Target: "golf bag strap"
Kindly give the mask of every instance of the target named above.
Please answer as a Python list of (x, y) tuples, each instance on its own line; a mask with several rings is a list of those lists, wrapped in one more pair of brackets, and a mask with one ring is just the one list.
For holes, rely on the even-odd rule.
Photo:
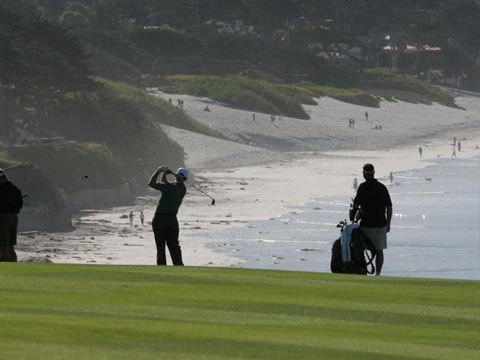
[[(372, 252), (368, 250), (365, 250), (365, 253), (368, 261), (367, 261), (366, 265), (368, 274), (374, 274), (376, 270), (374, 265), (373, 262), (375, 258), (375, 254)], [(370, 270), (369, 271), (369, 266), (371, 266)]]
[[(375, 254), (375, 247), (373, 243), (369, 238), (365, 237), (363, 239), (364, 243), (364, 247), (367, 260), (366, 265), (368, 274), (374, 274), (376, 270), (375, 268), (374, 261), (376, 255)], [(370, 269), (369, 271), (369, 267), (370, 265)]]

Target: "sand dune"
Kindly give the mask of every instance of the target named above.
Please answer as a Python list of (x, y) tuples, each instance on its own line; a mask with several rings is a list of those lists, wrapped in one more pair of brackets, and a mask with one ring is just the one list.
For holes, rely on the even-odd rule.
[[(279, 152), (358, 150), (367, 150), (390, 149), (401, 146), (416, 145), (426, 139), (430, 139), (445, 135), (480, 133), (480, 98), (470, 96), (457, 98), (457, 104), (465, 110), (446, 107), (437, 104), (431, 105), (414, 104), (402, 102), (382, 102), (380, 108), (370, 108), (350, 104), (326, 97), (316, 99), (318, 106), (303, 106), (311, 117), (310, 121), (279, 116), (273, 125), (269, 114), (255, 113), (255, 123), (252, 118), (253, 112), (231, 108), (205, 98), (200, 98), (184, 95), (173, 95), (157, 92), (156, 95), (165, 99), (172, 98), (174, 103), (179, 99), (183, 99), (186, 112), (206, 125), (219, 131), (235, 141), (247, 145)], [(185, 147), (189, 154), (197, 149), (189, 149), (191, 142), (191, 136), (176, 132), (172, 137)], [(355, 119), (355, 128), (348, 128), (348, 119)], [(210, 107), (210, 112), (203, 111), (206, 105)], [(368, 122), (365, 118), (365, 110), (369, 113)], [(375, 126), (382, 126), (382, 130), (375, 130)], [(256, 159), (251, 159), (254, 164)], [(194, 160), (191, 165), (196, 165)]]

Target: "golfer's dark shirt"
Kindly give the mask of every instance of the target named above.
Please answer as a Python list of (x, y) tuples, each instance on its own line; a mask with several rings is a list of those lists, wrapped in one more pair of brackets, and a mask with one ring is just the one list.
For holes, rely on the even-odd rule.
[(0, 184), (0, 214), (4, 214), (13, 213), (18, 214), (23, 205), (22, 192), (12, 183), (8, 181), (7, 182)]
[(387, 222), (386, 219), (386, 208), (392, 206), (390, 195), (386, 187), (375, 179), (369, 179), (360, 185), (357, 191), (357, 194), (354, 200), (354, 204), (359, 205), (362, 213), (361, 222), (361, 226), (369, 228), (378, 227), (385, 227)]
[(156, 214), (177, 214), (178, 210), (182, 203), (183, 199), (186, 194), (186, 186), (182, 183), (171, 183), (167, 182), (165, 183), (159, 183), (152, 185), (153, 188), (162, 192), (162, 195), (160, 199), (156, 210)]

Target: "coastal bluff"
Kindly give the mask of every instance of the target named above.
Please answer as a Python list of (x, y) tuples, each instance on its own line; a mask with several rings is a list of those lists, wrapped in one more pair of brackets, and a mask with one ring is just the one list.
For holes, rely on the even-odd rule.
[(22, 190), (23, 195), (29, 195), (24, 200), (24, 206), (19, 215), (19, 231), (30, 231), (34, 230), (47, 231), (69, 231), (73, 229), (71, 218), (71, 213), (63, 198), (59, 192), (51, 183), (47, 177), (43, 174), (39, 168), (31, 165), (20, 165), (8, 170), (9, 179)]

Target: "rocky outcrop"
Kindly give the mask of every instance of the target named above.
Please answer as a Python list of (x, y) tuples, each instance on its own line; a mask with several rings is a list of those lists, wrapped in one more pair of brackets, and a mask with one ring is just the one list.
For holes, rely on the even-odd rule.
[(29, 195), (24, 200), (24, 206), (19, 216), (19, 231), (39, 230), (46, 231), (69, 231), (73, 229), (71, 218), (71, 213), (62, 196), (45, 175), (37, 168), (30, 165), (21, 165), (7, 170), (8, 178), (18, 187), (19, 187), (24, 195)]

